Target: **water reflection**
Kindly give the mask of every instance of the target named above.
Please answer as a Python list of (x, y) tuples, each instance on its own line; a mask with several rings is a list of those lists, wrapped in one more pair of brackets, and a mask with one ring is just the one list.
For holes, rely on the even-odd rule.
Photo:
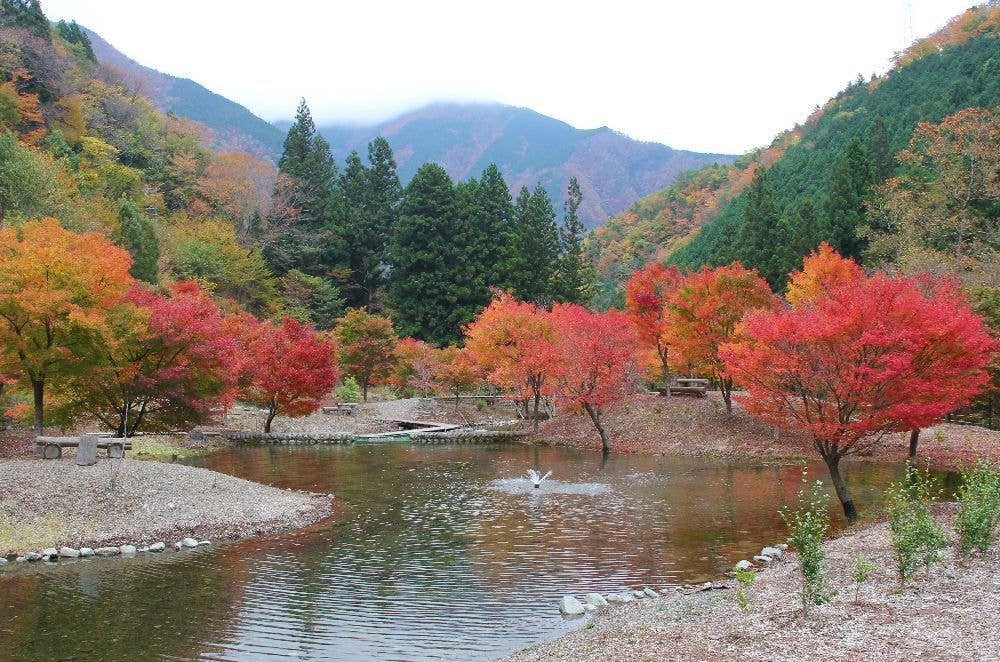
[[(777, 508), (793, 500), (800, 485), (801, 467), (775, 464), (754, 467), (691, 459), (589, 454), (554, 448), (389, 446), (232, 449), (194, 462), (228, 473), (284, 487), (335, 493), (346, 507), (338, 520), (270, 540), (253, 540), (182, 554), (68, 564), (52, 568), (20, 568), (0, 580), (0, 659), (199, 657), (230, 659), (282, 656), (319, 659), (491, 658), (571, 628), (554, 609), (561, 594), (646, 585), (659, 586), (710, 579), (784, 534)], [(859, 504), (869, 504), (898, 472), (885, 466), (849, 466), (845, 475)], [(555, 472), (537, 490), (523, 476), (527, 466)]]

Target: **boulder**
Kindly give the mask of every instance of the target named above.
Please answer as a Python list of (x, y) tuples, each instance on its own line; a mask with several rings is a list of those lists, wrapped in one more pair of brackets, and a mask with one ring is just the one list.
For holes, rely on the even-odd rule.
[(783, 551), (787, 551), (789, 546), (787, 545), (789, 544), (781, 543), (774, 546)]
[(594, 605), (587, 603), (588, 604), (584, 604), (584, 607), (587, 612), (592, 612), (597, 610), (597, 607)]
[(654, 590), (648, 587), (646, 587), (641, 590), (646, 596), (652, 598), (659, 597), (659, 594)]
[(6, 564), (8, 563), (8, 559), (5, 557), (0, 556), (0, 565)]
[(632, 590), (631, 593), (632, 597), (636, 599), (642, 599), (648, 596), (642, 591), (638, 590)]
[(198, 546), (206, 546), (211, 545), (211, 541), (207, 540), (203, 540), (198, 542)]
[(58, 556), (58, 550), (54, 548), (45, 548), (41, 553), (42, 559), (47, 560), (55, 560)]
[(120, 554), (121, 552), (119, 547), (99, 547), (94, 550), (95, 555), (106, 557), (115, 556)]
[(134, 545), (126, 544), (119, 547), (120, 553), (123, 555), (129, 555), (129, 556), (137, 554), (137, 549)]
[(181, 550), (183, 547), (183, 543), (180, 541), (178, 541), (174, 543), (174, 548), (177, 550)]
[(753, 561), (765, 564), (769, 564), (773, 561), (773, 557), (762, 555), (757, 555), (753, 557)]
[(765, 547), (761, 550), (760, 555), (764, 556), (768, 556), (774, 559), (781, 559), (783, 555), (783, 551), (776, 547)]
[(753, 564), (748, 560), (744, 559), (739, 561), (735, 564), (735, 568), (739, 570), (747, 570), (752, 568)]
[(154, 552), (161, 552), (165, 550), (165, 543), (161, 541), (153, 544), (149, 546), (149, 551)]
[(611, 593), (606, 596), (607, 602), (613, 604), (618, 604), (626, 602), (625, 598), (622, 594)]
[(140, 553), (146, 553), (150, 551), (150, 550), (149, 546), (140, 546), (137, 551)]
[(80, 557), (80, 551), (77, 549), (65, 546), (60, 548), (59, 552), (59, 556), (65, 558), (76, 558)]
[(25, 555), (26, 561), (33, 562), (37, 561), (42, 559), (42, 554), (35, 552), (30, 552)]
[(94, 555), (94, 549), (87, 547), (81, 547), (79, 551), (81, 557), (90, 557)]
[(18, 556), (15, 558), (15, 562), (20, 563), (26, 562), (28, 560), (26, 556)]
[(565, 596), (560, 600), (559, 610), (564, 615), (582, 615), (586, 610), (583, 604), (576, 598), (572, 596)]
[(596, 607), (600, 607), (607, 606), (609, 603), (601, 594), (592, 592), (585, 595), (585, 602), (589, 605)]
[(181, 545), (189, 548), (193, 548), (198, 546), (198, 541), (193, 538), (188, 537), (181, 540)]

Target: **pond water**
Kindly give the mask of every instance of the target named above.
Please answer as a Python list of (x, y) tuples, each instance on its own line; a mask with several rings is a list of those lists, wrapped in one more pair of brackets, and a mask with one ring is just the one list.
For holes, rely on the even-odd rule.
[[(343, 507), (336, 518), (291, 534), (127, 560), (90, 560), (48, 567), (19, 568), (0, 577), (0, 659), (136, 659), (159, 658), (257, 659), (268, 656), (313, 659), (490, 659), (552, 637), (583, 622), (563, 620), (556, 608), (561, 595), (649, 586), (656, 588), (711, 579), (785, 535), (777, 509), (794, 498), (802, 473), (798, 464), (751, 466), (677, 457), (609, 456), (557, 448), (383, 445), (348, 447), (247, 448), (226, 450), (192, 463), (276, 486), (335, 493)], [(862, 510), (898, 472), (887, 466), (848, 465), (845, 476)], [(519, 478), (530, 467), (554, 473), (538, 490)]]

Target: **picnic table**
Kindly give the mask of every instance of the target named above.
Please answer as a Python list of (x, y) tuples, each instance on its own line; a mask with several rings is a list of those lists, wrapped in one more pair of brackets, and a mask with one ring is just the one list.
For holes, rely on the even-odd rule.
[(322, 412), (325, 414), (336, 414), (352, 416), (354, 415), (358, 407), (358, 403), (339, 403), (332, 406), (326, 406), (322, 407)]
[[(63, 448), (79, 448), (83, 437), (53, 436), (37, 436), (34, 445), (35, 455), (43, 459), (61, 459)], [(97, 433), (83, 436), (97, 437), (96, 447), (106, 449), (108, 457), (114, 459), (119, 459), (123, 457), (126, 450), (131, 450), (132, 444), (130, 439), (116, 438)]]
[(709, 386), (709, 380), (698, 378), (682, 378), (680, 377), (676, 379), (676, 385), (670, 386), (670, 395), (692, 395), (696, 397), (705, 397)]

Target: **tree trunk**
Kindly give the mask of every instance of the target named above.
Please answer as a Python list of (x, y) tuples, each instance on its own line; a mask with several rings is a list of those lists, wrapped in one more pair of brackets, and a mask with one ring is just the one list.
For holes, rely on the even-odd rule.
[(363, 401), (367, 403), (368, 395), (368, 378), (364, 378), (362, 381), (362, 387)]
[(34, 430), (37, 437), (43, 435), (44, 393), (44, 381), (40, 380), (32, 380), (33, 397), (34, 405)]
[(660, 357), (661, 361), (664, 386), (666, 395), (671, 396), (671, 379), (669, 367), (667, 350), (658, 348), (658, 353)]
[(584, 407), (591, 419), (600, 436), (602, 443), (602, 453), (606, 454), (610, 452), (610, 446), (607, 434), (600, 420), (600, 412), (589, 403), (584, 403)]
[(850, 522), (854, 522), (858, 516), (856, 508), (849, 494), (846, 486), (839, 472), (839, 462), (841, 457), (838, 453), (828, 454), (824, 454), (824, 459), (827, 465), (837, 495), (842, 505), (845, 515)]
[(272, 402), (268, 409), (268, 415), (265, 422), (264, 431), (266, 434), (271, 432), (271, 426), (272, 422), (275, 417), (276, 413), (276, 406)]
[(727, 415), (732, 416), (732, 379), (722, 379), (720, 382), (720, 388), (724, 401)]
[(536, 390), (534, 394), (533, 415), (533, 432), (537, 434), (539, 425), (538, 420), (539, 409), (540, 399), (540, 392)]
[(909, 458), (915, 458), (917, 454), (918, 442), (920, 431), (919, 427), (911, 430), (910, 434), (909, 443)]

